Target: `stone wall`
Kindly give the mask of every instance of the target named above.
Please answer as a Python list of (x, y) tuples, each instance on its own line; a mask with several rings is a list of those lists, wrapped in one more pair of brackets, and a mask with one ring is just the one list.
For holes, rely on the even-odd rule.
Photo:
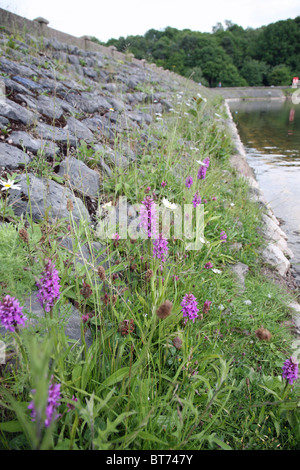
[[(89, 36), (84, 36), (79, 38), (57, 30), (48, 26), (47, 21), (43, 21), (43, 18), (38, 18), (32, 21), (3, 9), (0, 7), (0, 25), (6, 32), (17, 34), (29, 34), (38, 37), (50, 39), (54, 39), (65, 44), (76, 46), (81, 49), (94, 52), (99, 52), (108, 55), (112, 55), (115, 59), (124, 60), (125, 54), (119, 52), (113, 47), (106, 47), (89, 40)], [(146, 62), (131, 57), (131, 60), (136, 63)]]
[(213, 92), (221, 95), (226, 99), (278, 99), (285, 100), (286, 98), (283, 90), (291, 87), (278, 87), (232, 87), (228, 88), (226, 87), (214, 88)]

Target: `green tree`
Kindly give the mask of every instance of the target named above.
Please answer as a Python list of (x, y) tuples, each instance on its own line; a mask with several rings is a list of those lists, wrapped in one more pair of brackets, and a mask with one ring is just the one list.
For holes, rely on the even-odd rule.
[(278, 86), (291, 85), (293, 76), (292, 75), (291, 71), (285, 64), (281, 64), (272, 68), (269, 74), (268, 79), (270, 85)]
[[(132, 52), (136, 58), (147, 60), (174, 71), (186, 77), (192, 76), (195, 81), (205, 83), (214, 88), (220, 80), (223, 86), (252, 86), (284, 84), (289, 86), (293, 76), (300, 76), (300, 15), (294, 19), (290, 19), (273, 23), (256, 29), (252, 28), (245, 29), (229, 20), (225, 20), (225, 26), (218, 22), (212, 29), (212, 33), (203, 33), (189, 29), (179, 30), (170, 26), (162, 30), (149, 29), (144, 36), (130, 36), (110, 39), (106, 45), (115, 45), (120, 52)], [(100, 42), (94, 37), (95, 42)]]
[(261, 86), (267, 84), (267, 77), (270, 69), (265, 62), (261, 62), (251, 58), (247, 58), (244, 63), (243, 67), (242, 67), (240, 72), (242, 77), (247, 81), (248, 85), (253, 86)]

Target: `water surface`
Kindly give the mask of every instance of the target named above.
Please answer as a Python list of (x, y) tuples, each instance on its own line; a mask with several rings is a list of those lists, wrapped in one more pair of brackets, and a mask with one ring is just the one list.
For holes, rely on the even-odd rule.
[(288, 244), (295, 256), (291, 261), (299, 282), (300, 279), (300, 104), (294, 105), (291, 101), (271, 100), (262, 100), (260, 101), (233, 101), (228, 103), (234, 120), (237, 126), (239, 134), (246, 151), (248, 163), (253, 169), (260, 187), (271, 206), (276, 217), (282, 221), (282, 228), (288, 236)]

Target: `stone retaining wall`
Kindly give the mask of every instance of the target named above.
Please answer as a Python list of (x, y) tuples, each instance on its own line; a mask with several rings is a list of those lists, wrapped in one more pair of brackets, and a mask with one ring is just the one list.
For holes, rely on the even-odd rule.
[(223, 87), (213, 89), (214, 93), (220, 94), (226, 99), (278, 99), (285, 100), (286, 98), (283, 90), (291, 87), (277, 87), (272, 87), (229, 87), (231, 88)]
[[(54, 39), (67, 45), (77, 46), (80, 49), (93, 52), (99, 52), (103, 54), (112, 56), (118, 60), (124, 60), (129, 57), (120, 52), (118, 52), (114, 46), (110, 47), (105, 47), (90, 40), (88, 35), (79, 38), (52, 28), (40, 18), (40, 21), (28, 19), (0, 8), (0, 26), (6, 31), (11, 33), (23, 35), (28, 34), (40, 38)], [(156, 64), (148, 64), (143, 60), (134, 59), (133, 54), (129, 54), (133, 63), (142, 64), (146, 66), (156, 67)], [(164, 72), (173, 74), (173, 73), (165, 70)]]

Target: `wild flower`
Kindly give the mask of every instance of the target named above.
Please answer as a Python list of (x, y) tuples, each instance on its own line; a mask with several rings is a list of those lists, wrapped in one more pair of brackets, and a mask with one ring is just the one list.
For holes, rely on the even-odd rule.
[(112, 235), (112, 239), (118, 241), (120, 238), (120, 236), (117, 231), (116, 233)]
[(48, 312), (53, 308), (54, 301), (60, 297), (60, 293), (59, 291), (60, 287), (59, 283), (60, 279), (54, 263), (53, 264), (49, 258), (46, 263), (46, 267), (42, 274), (40, 281), (36, 283), (38, 288), (38, 292), (37, 297), (42, 307)]
[(147, 234), (148, 238), (155, 237), (157, 234), (156, 230), (157, 216), (155, 204), (153, 200), (150, 196), (146, 196), (146, 197), (142, 202), (140, 213), (140, 225), (144, 230)]
[(166, 187), (167, 183), (164, 181), (161, 182), (161, 187)]
[(171, 210), (176, 210), (177, 206), (176, 204), (172, 203), (165, 198), (163, 198), (162, 202), (166, 208), (170, 209)]
[(193, 178), (190, 176), (186, 178), (186, 180), (185, 184), (187, 188), (190, 188), (192, 186), (193, 182)]
[(193, 203), (194, 208), (195, 208), (199, 205), (201, 204), (201, 198), (199, 194), (198, 193), (197, 191), (194, 195), (192, 203)]
[(83, 280), (83, 286), (81, 290), (80, 289), (80, 293), (85, 299), (89, 298), (92, 294), (93, 293), (90, 285), (88, 284)]
[(204, 303), (203, 308), (203, 313), (208, 313), (209, 310), (212, 302), (208, 300), (207, 299)]
[(5, 295), (4, 300), (0, 304), (0, 320), (3, 326), (9, 331), (14, 332), (19, 325), (24, 326), (25, 322), (28, 319), (24, 315), (22, 311), (23, 307), (20, 306), (19, 301), (15, 298), (9, 295)]
[(156, 258), (161, 259), (162, 262), (165, 262), (165, 256), (167, 255), (168, 251), (168, 244), (167, 240), (163, 238), (162, 233), (160, 233), (158, 238), (153, 241), (153, 257)]
[(211, 270), (213, 271), (211, 272), (214, 272), (216, 274), (220, 274), (223, 272), (220, 270), (215, 268)]
[[(55, 421), (60, 415), (56, 413), (57, 409), (60, 405), (61, 394), (60, 391), (61, 384), (51, 383), (48, 390), (48, 394), (47, 403), (45, 411), (46, 417), (45, 422), (44, 420), (45, 427), (49, 427), (53, 421)], [(31, 415), (32, 421), (35, 421), (37, 415), (37, 411), (35, 408), (35, 404), (33, 399), (28, 406), (31, 411)], [(34, 395), (36, 392), (36, 390), (31, 391)]]
[(106, 203), (101, 206), (103, 209), (107, 209), (111, 207), (112, 207), (112, 201), (110, 201)]
[(198, 171), (197, 178), (200, 179), (205, 179), (207, 170), (209, 166), (210, 162), (210, 161), (209, 157), (208, 157), (204, 159), (202, 163), (201, 161), (201, 165)]
[(128, 335), (129, 333), (133, 333), (134, 329), (135, 329), (134, 320), (132, 319), (128, 320), (124, 320), (120, 323), (118, 331), (120, 332), (122, 336)]
[(295, 357), (290, 357), (290, 359), (287, 359), (284, 363), (282, 370), (283, 370), (282, 377), (282, 378), (287, 380), (289, 384), (291, 384), (298, 379), (299, 370), (299, 366), (297, 361)]
[(174, 347), (179, 350), (182, 348), (182, 341), (179, 337), (175, 337), (172, 342)]
[(214, 265), (210, 262), (207, 262), (204, 266), (205, 269), (211, 269), (213, 266)]
[(0, 184), (3, 186), (1, 190), (2, 191), (6, 191), (10, 189), (14, 189), (21, 190), (21, 188), (20, 186), (15, 184), (14, 180), (7, 179), (9, 180), (5, 181), (0, 180)]
[(225, 243), (227, 238), (227, 235), (225, 231), (222, 231), (220, 234), (220, 240), (222, 240), (222, 243)]
[[(73, 404), (69, 403), (67, 403), (68, 412), (70, 412), (70, 411), (75, 409), (75, 406)], [(79, 401), (78, 400), (73, 394), (72, 399), (72, 401), (75, 402)]]
[(119, 244), (120, 236), (118, 232), (116, 232), (116, 233), (112, 235), (112, 239), (115, 241), (113, 243), (116, 248)]
[(198, 301), (197, 303), (196, 299), (193, 294), (190, 293), (185, 295), (181, 303), (182, 309), (183, 317), (187, 317), (193, 321), (193, 323), (198, 316), (198, 311), (199, 311), (197, 307)]

